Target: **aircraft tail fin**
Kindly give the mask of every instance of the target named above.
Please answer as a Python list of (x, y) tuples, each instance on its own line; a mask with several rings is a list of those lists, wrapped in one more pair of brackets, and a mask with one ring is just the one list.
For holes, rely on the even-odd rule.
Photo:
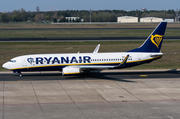
[(160, 52), (162, 43), (163, 41), (164, 35), (166, 28), (167, 22), (161, 22), (156, 28), (150, 35), (142, 45), (138, 48), (128, 51), (126, 52)]

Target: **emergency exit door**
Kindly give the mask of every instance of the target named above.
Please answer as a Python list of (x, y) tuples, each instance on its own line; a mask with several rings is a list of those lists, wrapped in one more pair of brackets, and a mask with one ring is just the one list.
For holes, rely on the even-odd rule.
[(27, 66), (27, 59), (28, 58), (24, 57), (22, 59), (22, 66)]

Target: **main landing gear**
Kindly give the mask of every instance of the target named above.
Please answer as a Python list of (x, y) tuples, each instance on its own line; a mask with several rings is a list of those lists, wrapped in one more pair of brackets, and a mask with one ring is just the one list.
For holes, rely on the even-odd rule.
[(88, 70), (84, 70), (83, 73), (84, 78), (85, 77), (89, 77), (90, 75), (90, 71)]

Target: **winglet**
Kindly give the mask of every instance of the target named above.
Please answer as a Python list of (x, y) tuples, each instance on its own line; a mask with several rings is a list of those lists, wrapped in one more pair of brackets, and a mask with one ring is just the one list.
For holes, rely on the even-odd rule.
[(124, 66), (126, 63), (129, 56), (129, 53), (125, 58), (117, 67), (124, 67)]
[(100, 45), (99, 43), (93, 52), (94, 53), (98, 53), (99, 47), (100, 49)]

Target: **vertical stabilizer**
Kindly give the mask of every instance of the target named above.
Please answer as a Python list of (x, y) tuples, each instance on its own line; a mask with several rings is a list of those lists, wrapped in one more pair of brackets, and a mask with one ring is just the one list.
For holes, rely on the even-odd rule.
[(142, 45), (138, 48), (128, 51), (126, 52), (160, 52), (162, 43), (163, 41), (164, 35), (166, 28), (167, 22), (161, 22), (157, 27), (150, 35)]

